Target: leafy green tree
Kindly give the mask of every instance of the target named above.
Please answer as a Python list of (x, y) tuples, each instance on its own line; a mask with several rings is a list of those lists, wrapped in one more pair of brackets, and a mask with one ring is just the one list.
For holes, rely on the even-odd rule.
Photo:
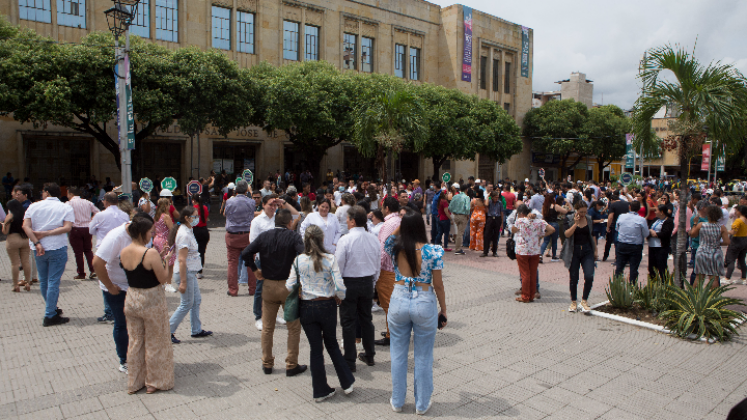
[(513, 155), (522, 151), (523, 142), (520, 136), (521, 129), (512, 117), (494, 101), (483, 98), (475, 103), (470, 112), (471, 119), (474, 123), (472, 130), (474, 134), (476, 152), (498, 162), (505, 162)]
[(395, 155), (407, 146), (416, 153), (422, 151), (427, 137), (426, 113), (421, 101), (408, 89), (396, 89), (389, 89), (381, 92), (359, 106), (356, 111), (355, 132), (352, 140), (364, 157), (376, 157), (379, 168), (381, 179), (388, 183), (386, 160), (386, 155), (390, 153)]
[[(644, 60), (640, 77), (644, 87), (641, 95), (636, 102), (633, 113), (634, 134), (646, 142), (652, 135), (651, 120), (662, 107), (673, 106), (681, 113), (669, 128), (673, 134), (664, 140), (664, 148), (678, 151), (680, 166), (680, 180), (679, 231), (685, 233), (687, 188), (686, 180), (689, 159), (699, 152), (706, 136), (711, 136), (731, 150), (739, 150), (745, 139), (745, 119), (747, 115), (747, 80), (732, 66), (717, 62), (704, 66), (692, 55), (683, 48), (677, 48), (668, 45), (649, 50)], [(681, 286), (686, 271), (685, 250), (685, 235), (678, 235), (675, 259), (675, 281)], [(666, 78), (662, 77), (663, 73), (667, 74)]]
[[(583, 103), (577, 102), (571, 99), (550, 101), (538, 108), (531, 109), (524, 118), (524, 132), (525, 136), (532, 138), (532, 144), (537, 149), (560, 155), (560, 176), (563, 177), (565, 170), (575, 166), (586, 156), (592, 154), (592, 148), (588, 138), (584, 131), (584, 125), (588, 117), (588, 109)], [(576, 160), (569, 166), (568, 162), (572, 154), (576, 154)]]
[(588, 109), (588, 117), (583, 127), (584, 132), (588, 138), (591, 147), (590, 152), (595, 155), (598, 165), (600, 177), (604, 168), (610, 165), (612, 161), (618, 160), (624, 157), (626, 153), (626, 144), (625, 135), (630, 131), (631, 123), (620, 108), (614, 105), (607, 105), (596, 108)]

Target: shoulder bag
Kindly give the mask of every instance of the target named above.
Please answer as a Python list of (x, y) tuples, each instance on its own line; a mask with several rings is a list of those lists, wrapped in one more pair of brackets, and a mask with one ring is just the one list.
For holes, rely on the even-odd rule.
[(283, 318), (288, 323), (293, 322), (299, 318), (299, 310), (300, 288), (300, 274), (298, 266), (298, 256), (295, 261), (295, 269), (297, 277), (297, 283), (290, 292), (285, 301)]
[(515, 243), (514, 236), (512, 233), (506, 241), (506, 253), (509, 259), (514, 260), (516, 259), (515, 247)]

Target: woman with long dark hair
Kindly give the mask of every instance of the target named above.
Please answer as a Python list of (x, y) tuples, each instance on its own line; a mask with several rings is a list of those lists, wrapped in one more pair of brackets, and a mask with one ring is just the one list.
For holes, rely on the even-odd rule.
[(179, 213), (179, 218), (169, 234), (169, 242), (174, 244), (174, 253), (178, 255), (178, 270), (179, 286), (178, 290), (181, 295), (180, 305), (171, 316), (169, 323), (172, 343), (176, 344), (180, 342), (174, 335), (177, 328), (186, 315), (190, 312), (191, 336), (195, 338), (210, 336), (212, 332), (203, 330), (199, 316), (199, 310), (201, 302), (201, 295), (197, 280), (197, 272), (202, 269), (197, 242), (193, 232), (193, 227), (199, 223), (199, 216), (196, 209), (190, 206), (186, 206)]
[(334, 255), (326, 251), (324, 233), (319, 226), (311, 225), (306, 228), (304, 234), (304, 253), (295, 258), (285, 287), (291, 292), (297, 283), (300, 283), (299, 299), (299, 313), (300, 321), (310, 345), (310, 367), (312, 378), (313, 397), (318, 403), (334, 395), (336, 390), (328, 385), (324, 364), (323, 352), (325, 348), (331, 359), (344, 393), (349, 394), (353, 392), (354, 377), (340, 350), (336, 336), (337, 328), (337, 306), (346, 294), (346, 288)]
[(546, 236), (544, 239), (540, 249), (540, 257), (539, 262), (543, 264), (543, 255), (549, 245), (551, 245), (552, 255), (552, 262), (556, 262), (559, 261), (557, 254), (557, 244), (559, 236), (559, 226), (557, 222), (559, 214), (556, 208), (556, 203), (554, 195), (547, 193), (545, 197), (542, 210), (542, 218), (555, 230), (552, 235)]
[(400, 226), (386, 239), (384, 250), (391, 257), (396, 277), (387, 317), (390, 334), (390, 345), (392, 384), (393, 388), (390, 404), (394, 412), (400, 412), (405, 401), (407, 390), (408, 357), (410, 340), (414, 338), (414, 381), (416, 393), (416, 414), (423, 415), (430, 409), (433, 389), (433, 349), (437, 329), (446, 326), (446, 304), (442, 275), (444, 250), (440, 245), (428, 244), (424, 222), (421, 215), (415, 212), (407, 212), (402, 219)]
[[(204, 269), (205, 263), (205, 252), (210, 239), (210, 234), (206, 223), (209, 221), (209, 211), (207, 206), (203, 202), (203, 196), (195, 194), (193, 197), (194, 208), (198, 209), (199, 222), (192, 230), (198, 244), (198, 251), (200, 255), (201, 264)], [(199, 279), (203, 278), (202, 273), (203, 269), (201, 269), (197, 274), (197, 278)]]

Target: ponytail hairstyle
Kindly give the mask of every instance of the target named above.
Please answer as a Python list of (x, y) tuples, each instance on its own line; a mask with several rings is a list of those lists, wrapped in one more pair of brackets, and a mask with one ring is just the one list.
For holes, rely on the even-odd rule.
[(146, 235), (154, 225), (153, 219), (147, 214), (142, 212), (140, 212), (133, 217), (131, 223), (127, 227), (127, 231), (131, 238), (140, 240), (144, 243), (148, 242)]
[(318, 273), (323, 271), (322, 259), (327, 252), (324, 246), (324, 233), (321, 228), (315, 225), (310, 225), (306, 230), (304, 236), (304, 242), (305, 254), (308, 255), (313, 262), (314, 266), (314, 271)]
[(168, 240), (169, 246), (174, 246), (176, 237), (181, 224), (188, 224), (187, 218), (191, 216), (196, 209), (190, 206), (184, 206), (179, 212), (179, 218), (170, 230)]
[(198, 207), (198, 212), (200, 219), (200, 221), (206, 220), (204, 208), (205, 207), (202, 202), (203, 200), (199, 193), (192, 196), (193, 203), (194, 202)]

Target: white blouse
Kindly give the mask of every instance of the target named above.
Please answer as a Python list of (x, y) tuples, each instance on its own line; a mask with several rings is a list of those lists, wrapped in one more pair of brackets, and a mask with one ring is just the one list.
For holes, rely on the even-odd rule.
[(339, 222), (336, 216), (329, 212), (326, 219), (321, 217), (317, 211), (308, 215), (304, 220), (301, 225), (299, 233), (303, 239), (306, 229), (311, 225), (315, 225), (320, 227), (324, 233), (324, 243), (325, 249), (329, 254), (334, 254), (336, 250), (336, 245), (341, 235), (341, 230)]

